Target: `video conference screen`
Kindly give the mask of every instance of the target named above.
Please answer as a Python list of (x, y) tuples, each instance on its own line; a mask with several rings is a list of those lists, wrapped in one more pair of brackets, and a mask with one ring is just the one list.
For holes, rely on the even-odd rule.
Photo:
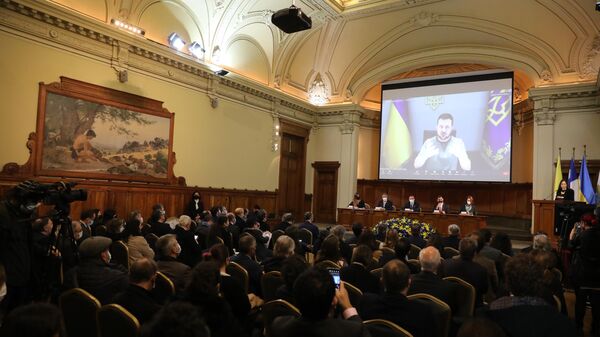
[(511, 137), (513, 72), (495, 72), (466, 76), (403, 82), (383, 83), (382, 90), (381, 122), (379, 164), (379, 179), (400, 180), (511, 182)]

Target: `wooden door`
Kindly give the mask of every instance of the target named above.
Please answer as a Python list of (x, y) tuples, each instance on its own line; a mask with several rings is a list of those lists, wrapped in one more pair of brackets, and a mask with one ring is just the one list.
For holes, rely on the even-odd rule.
[(279, 215), (289, 212), (293, 214), (296, 219), (301, 219), (305, 210), (303, 208), (304, 203), (305, 187), (306, 144), (308, 140), (308, 129), (292, 124), (281, 122), (281, 127), (282, 133), (280, 151), (279, 190), (278, 197), (278, 211)]
[(337, 187), (339, 162), (314, 162), (312, 165), (314, 169), (314, 190), (313, 209), (314, 217), (316, 222), (335, 224), (336, 222), (337, 196)]

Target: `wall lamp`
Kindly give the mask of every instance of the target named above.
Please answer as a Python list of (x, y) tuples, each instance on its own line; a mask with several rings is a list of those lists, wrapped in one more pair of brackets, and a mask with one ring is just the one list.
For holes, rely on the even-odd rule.
[(185, 45), (186, 43), (178, 34), (173, 32), (168, 37), (168, 39), (169, 45), (179, 51), (181, 51)]
[(117, 19), (112, 18), (114, 19), (111, 19), (111, 24), (112, 24), (120, 29), (127, 31), (127, 32), (143, 36), (145, 35), (145, 30), (136, 26), (130, 24)]
[(188, 48), (189, 52), (197, 58), (199, 59), (203, 59), (204, 57), (205, 50), (206, 49), (202, 48), (201, 44), (195, 41), (188, 46)]

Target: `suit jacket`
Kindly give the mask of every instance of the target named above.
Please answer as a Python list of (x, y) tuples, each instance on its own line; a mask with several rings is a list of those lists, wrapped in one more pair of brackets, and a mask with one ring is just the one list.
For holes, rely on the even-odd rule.
[(444, 280), (438, 275), (428, 271), (422, 271), (419, 273), (411, 276), (411, 282), (408, 294), (427, 293), (441, 300), (450, 306), (453, 313), (456, 313), (458, 300), (458, 288), (454, 283)]
[(478, 307), (483, 305), (483, 295), (488, 291), (488, 275), (486, 269), (473, 261), (465, 260), (459, 257), (460, 258), (444, 260), (442, 265), (443, 275), (446, 276), (453, 276), (458, 277), (471, 284), (476, 289), (476, 298), (475, 305)]
[(182, 291), (190, 277), (191, 268), (187, 265), (183, 263), (178, 261), (172, 257), (168, 256), (166, 257), (162, 257), (157, 261), (158, 271), (162, 272), (166, 276), (174, 283), (176, 291)]
[(168, 223), (164, 222), (156, 222), (152, 224), (151, 225), (151, 232), (160, 237), (167, 234), (173, 234), (174, 231), (173, 231)]
[[(444, 202), (442, 206), (443, 211), (447, 214), (449, 213), (449, 208), (448, 204)], [(435, 204), (432, 210), (433, 211), (435, 211), (437, 208), (437, 203)]]
[(391, 211), (389, 210), (394, 210), (394, 204), (392, 200), (388, 199), (384, 206), (383, 199), (380, 199), (378, 202), (376, 207), (381, 207), (386, 209), (384, 210)]
[(420, 212), (421, 210), (420, 203), (415, 200), (412, 207), (411, 208), (410, 202), (406, 202), (404, 205), (403, 210), (406, 209), (410, 209), (416, 212)]
[(414, 301), (409, 301), (407, 297), (401, 294), (394, 294), (384, 293), (383, 295), (371, 294), (364, 294), (358, 307), (359, 314), (364, 320), (377, 319), (385, 319), (395, 323), (408, 331), (415, 337), (433, 337), (435, 329), (433, 327), (434, 318), (432, 310), (426, 304)]
[(316, 242), (319, 237), (319, 230), (317, 226), (307, 221), (303, 223), (300, 226), (301, 229), (304, 228), (308, 230), (312, 233), (313, 244)]
[(243, 267), (248, 273), (249, 279), (249, 293), (253, 293), (260, 297), (262, 295), (261, 280), (263, 272), (262, 267), (256, 261), (245, 254), (241, 253), (231, 258), (231, 260), (236, 263)]
[(141, 324), (151, 320), (155, 313), (160, 310), (161, 306), (155, 301), (150, 292), (143, 288), (133, 284), (130, 284), (128, 288), (123, 292), (115, 296), (113, 302), (122, 306), (135, 316)]
[(177, 240), (180, 245), (182, 249), (180, 255), (178, 256), (178, 260), (183, 263), (193, 268), (199, 260), (200, 262), (202, 249), (194, 237), (194, 233), (191, 229), (186, 231), (183, 227), (177, 226), (175, 232)]
[(352, 263), (348, 266), (344, 267), (340, 270), (340, 278), (344, 281), (349, 283), (355, 286), (360, 289), (364, 293), (370, 292), (373, 293), (379, 293), (380, 288), (378, 279), (366, 269), (366, 267), (361, 264), (357, 263)]
[(202, 201), (203, 200), (199, 200), (197, 204), (196, 203), (192, 198), (188, 204), (186, 211), (186, 215), (191, 216), (189, 217), (193, 220), (195, 219), (197, 215), (202, 215), (202, 213), (204, 209), (204, 205)]
[(461, 240), (459, 236), (454, 236), (450, 235), (446, 237), (443, 237), (444, 246), (446, 247), (450, 247), (455, 249), (458, 250), (458, 246), (460, 241)]
[(71, 269), (65, 276), (65, 288), (68, 289), (79, 287), (87, 291), (99, 300), (101, 304), (108, 304), (115, 295), (127, 289), (129, 283), (127, 270), (123, 266), (114, 264), (108, 264), (98, 258), (94, 259), (84, 259), (78, 266)]
[(272, 337), (302, 337), (306, 336), (317, 337), (370, 337), (371, 335), (366, 327), (362, 323), (361, 317), (353, 316), (346, 320), (336, 319), (327, 319), (319, 321), (314, 321), (301, 318), (297, 318), (290, 316), (282, 316), (275, 319), (272, 325)]

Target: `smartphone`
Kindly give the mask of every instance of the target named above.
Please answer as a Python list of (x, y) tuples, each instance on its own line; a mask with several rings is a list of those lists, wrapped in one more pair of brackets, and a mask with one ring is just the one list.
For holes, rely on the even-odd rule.
[(330, 274), (333, 278), (336, 288), (339, 289), (340, 287), (341, 280), (340, 277), (340, 269), (328, 268), (328, 270)]

